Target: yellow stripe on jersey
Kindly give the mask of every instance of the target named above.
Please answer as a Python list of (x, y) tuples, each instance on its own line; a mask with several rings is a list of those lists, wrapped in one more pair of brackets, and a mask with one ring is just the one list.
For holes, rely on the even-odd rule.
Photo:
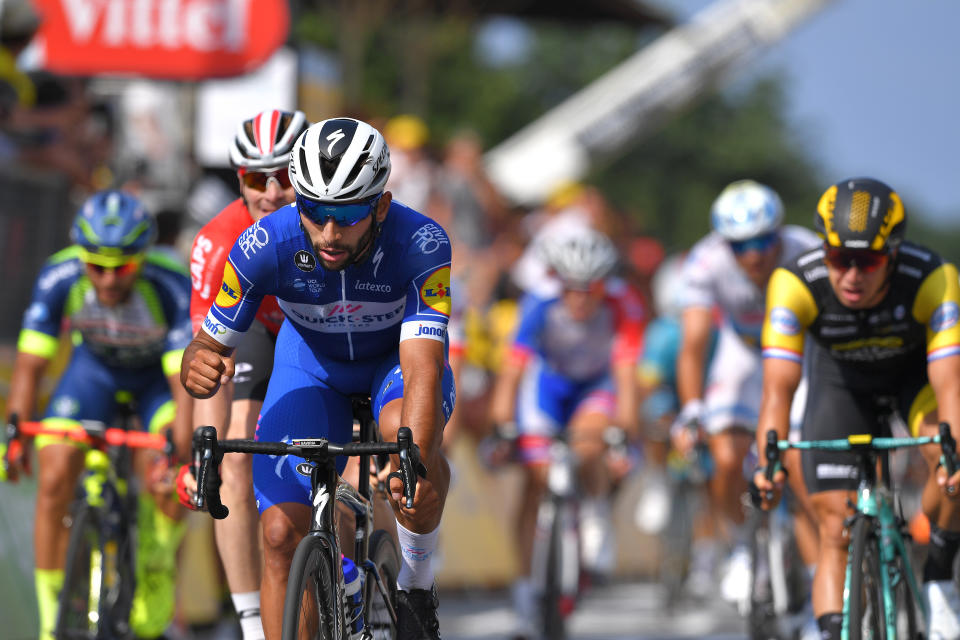
[(928, 360), (938, 359), (950, 355), (960, 354), (960, 285), (957, 268), (952, 263), (944, 263), (929, 274), (920, 285), (911, 311), (915, 319), (927, 327), (927, 348)]
[(818, 309), (811, 291), (797, 275), (783, 268), (778, 268), (772, 274), (767, 289), (766, 310), (762, 334), (763, 357), (782, 357), (798, 361), (802, 358), (806, 330), (817, 317)]

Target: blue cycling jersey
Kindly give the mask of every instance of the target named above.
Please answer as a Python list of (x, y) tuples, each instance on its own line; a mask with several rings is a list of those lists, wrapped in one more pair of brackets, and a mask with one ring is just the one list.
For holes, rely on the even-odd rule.
[(105, 366), (127, 369), (160, 365), (162, 359), (167, 375), (179, 371), (179, 356), (191, 337), (189, 310), (190, 283), (186, 268), (154, 250), (149, 252), (128, 299), (118, 305), (107, 307), (101, 304), (79, 258), (81, 248), (73, 246), (54, 254), (45, 264), (36, 281), (32, 301), (25, 313), (18, 345), (19, 350), (50, 359), (56, 353), (59, 335), (66, 319), (76, 345), (81, 344)]
[(379, 235), (365, 260), (340, 270), (325, 270), (316, 256), (295, 204), (288, 205), (255, 223), (241, 234), (229, 253), (220, 290), (201, 328), (224, 346), (236, 346), (241, 334), (249, 328), (264, 295), (276, 295), (288, 322), (317, 356), (344, 361), (365, 360), (395, 351), (399, 342), (411, 338), (424, 338), (447, 342), (447, 323), (451, 307), (449, 239), (441, 227), (427, 217), (394, 200)]

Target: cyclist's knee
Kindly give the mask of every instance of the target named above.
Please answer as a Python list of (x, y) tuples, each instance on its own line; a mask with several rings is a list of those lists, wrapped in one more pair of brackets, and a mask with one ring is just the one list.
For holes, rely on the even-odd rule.
[(71, 446), (59, 446), (53, 445), (40, 452), (38, 476), (38, 501), (57, 504), (66, 505), (72, 499), (77, 478), (82, 468), (83, 456), (81, 451)]
[(828, 547), (836, 549), (846, 549), (849, 543), (848, 537), (844, 535), (844, 524), (848, 515), (845, 492), (835, 492), (841, 495), (814, 494), (813, 499), (813, 504), (817, 521), (820, 543), (821, 547)]
[(270, 517), (265, 513), (261, 519), (262, 525), (263, 543), (265, 558), (268, 563), (280, 557), (286, 557), (288, 562), (292, 558), (297, 546), (303, 535), (290, 520), (284, 517)]

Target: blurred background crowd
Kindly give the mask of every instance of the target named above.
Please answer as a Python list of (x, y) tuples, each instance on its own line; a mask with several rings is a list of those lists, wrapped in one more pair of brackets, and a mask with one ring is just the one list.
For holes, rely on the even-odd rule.
[[(621, 251), (620, 273), (644, 295), (649, 318), (656, 313), (650, 281), (667, 255), (685, 250), (709, 230), (709, 205), (727, 183), (746, 177), (774, 187), (787, 207), (787, 221), (809, 227), (817, 198), (825, 186), (844, 176), (826, 175), (811, 151), (818, 145), (786, 122), (784, 78), (776, 70), (731, 74), (778, 36), (753, 30), (760, 11), (780, 6), (786, 32), (827, 2), (718, 2), (708, 23), (715, 33), (687, 32), (690, 52), (663, 49), (684, 25), (684, 15), (659, 2), (452, 2), (365, 0), (251, 0), (241, 2), (249, 22), (290, 21), (280, 48), (234, 77), (205, 78), (201, 71), (138, 74), (122, 67), (80, 72), (56, 58), (44, 21), (72, 19), (66, 30), (116, 30), (144, 28), (131, 7), (158, 5), (142, 15), (159, 16), (161, 2), (0, 1), (0, 290), (7, 309), (0, 317), (0, 400), (5, 396), (20, 322), (37, 271), (47, 256), (67, 244), (67, 233), (78, 204), (95, 190), (118, 186), (140, 195), (160, 222), (160, 242), (183, 261), (197, 230), (236, 197), (236, 179), (228, 164), (227, 147), (238, 123), (265, 108), (302, 109), (311, 121), (341, 115), (366, 119), (385, 133), (394, 166), (388, 187), (396, 199), (437, 219), (451, 235), (463, 339), (457, 352), (461, 365), (457, 412), (445, 439), (457, 476), (444, 520), (444, 559), (439, 575), (444, 587), (506, 585), (512, 576), (506, 526), (510, 500), (510, 472), (489, 476), (473, 452), (486, 427), (485, 408), (522, 291), (536, 291), (547, 281), (530, 258), (529, 244), (541, 229), (554, 225), (588, 225), (609, 234)], [(24, 578), (0, 580), (0, 616), (5, 624), (33, 626), (35, 616), (29, 587), (30, 486), (4, 487), (0, 504), (0, 574)], [(183, 586), (183, 623), (199, 624), (216, 620), (222, 593), (216, 589), (216, 554), (209, 539), (199, 534), (183, 551), (210, 569)], [(923, 214), (911, 216), (910, 236), (955, 261), (960, 257), (960, 227), (924, 223)], [(622, 545), (619, 572), (639, 575), (653, 570), (652, 560), (635, 545)], [(631, 513), (638, 494), (628, 487), (620, 496), (620, 512)], [(636, 62), (630, 83), (609, 74), (629, 62)], [(623, 518), (621, 535), (640, 537), (629, 518)], [(585, 87), (598, 90), (591, 100), (577, 100)], [(208, 518), (201, 515), (194, 526), (209, 531)], [(896, 175), (877, 176), (899, 189)], [(470, 554), (453, 544), (469, 540)], [(184, 10), (198, 0), (176, 0)]]

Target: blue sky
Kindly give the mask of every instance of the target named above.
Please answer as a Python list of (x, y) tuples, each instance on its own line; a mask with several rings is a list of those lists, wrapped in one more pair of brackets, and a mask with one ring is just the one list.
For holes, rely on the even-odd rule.
[[(775, 69), (785, 73), (791, 128), (813, 158), (820, 162), (826, 180), (835, 181), (857, 175), (867, 175), (883, 180), (900, 192), (909, 211), (923, 211), (927, 219), (960, 226), (960, 15), (960, 3), (956, 0), (835, 0), (737, 74), (736, 80)], [(662, 4), (688, 13), (711, 3), (703, 0), (662, 0)]]

